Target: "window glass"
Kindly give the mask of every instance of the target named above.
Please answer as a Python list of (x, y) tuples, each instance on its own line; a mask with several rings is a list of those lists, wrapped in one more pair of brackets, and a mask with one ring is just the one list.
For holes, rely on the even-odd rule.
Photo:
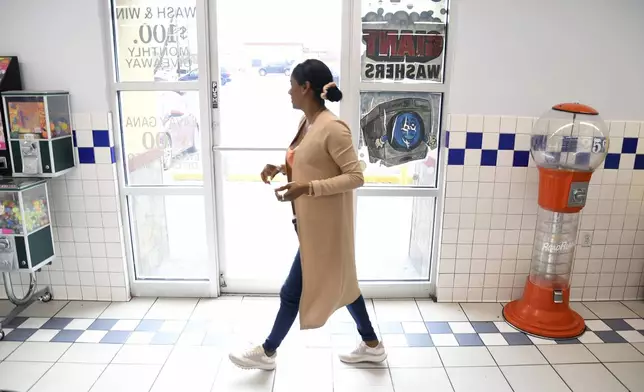
[(447, 0), (417, 0), (413, 1), (387, 0), (362, 0), (362, 82), (403, 82), (412, 83), (435, 82), (443, 82), (444, 66), (445, 40), (447, 24)]
[(197, 91), (186, 92), (182, 91), (124, 91), (119, 94), (123, 151), (126, 164), (126, 180), (128, 185), (201, 185), (203, 181), (203, 169), (201, 157), (201, 141), (199, 99)]
[(122, 82), (173, 81), (194, 80), (198, 77), (197, 44), (196, 0), (113, 0), (113, 14), (115, 37), (115, 48), (117, 59), (117, 81)]

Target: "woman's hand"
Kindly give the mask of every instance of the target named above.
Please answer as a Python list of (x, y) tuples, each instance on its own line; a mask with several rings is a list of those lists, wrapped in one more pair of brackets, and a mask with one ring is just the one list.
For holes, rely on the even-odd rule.
[[(308, 194), (309, 190), (309, 185), (295, 182), (292, 182), (276, 189), (275, 188), (275, 192), (276, 198), (280, 201), (292, 201), (298, 198), (303, 195)], [(282, 195), (281, 192), (285, 191)]]
[(281, 167), (275, 165), (269, 164), (267, 164), (262, 171), (260, 175), (262, 180), (265, 184), (270, 184), (271, 180), (278, 174), (282, 172)]

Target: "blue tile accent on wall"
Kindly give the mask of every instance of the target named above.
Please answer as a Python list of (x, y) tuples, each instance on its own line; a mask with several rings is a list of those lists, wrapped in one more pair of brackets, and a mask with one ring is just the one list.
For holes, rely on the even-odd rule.
[(620, 154), (610, 153), (611, 154), (607, 154), (604, 165), (605, 170), (606, 169), (619, 169), (620, 159), (621, 158)]
[(482, 147), (483, 133), (469, 132), (466, 135), (466, 148), (469, 149), (481, 149)]
[[(494, 166), (498, 164), (499, 151), (513, 151), (512, 167), (528, 167), (531, 159), (529, 151), (523, 143), (523, 149), (517, 149), (518, 138), (526, 136), (509, 133), (499, 133), (498, 149), (483, 149), (483, 132), (465, 132), (465, 148), (448, 149), (448, 165), (464, 165), (466, 155), (471, 151), (480, 151), (480, 166)], [(559, 146), (555, 145), (548, 147), (548, 138), (544, 135), (530, 135), (530, 149), (537, 151), (544, 151), (545, 161), (552, 164), (557, 164), (562, 159), (574, 160), (575, 165), (581, 167), (589, 165), (592, 153), (588, 150), (584, 151), (585, 147), (579, 145), (580, 141), (578, 137), (563, 137)], [(633, 167), (621, 167), (623, 169), (644, 170), (644, 154), (637, 154), (639, 138), (627, 137), (617, 141), (622, 143), (620, 152), (607, 154), (604, 164), (604, 169), (611, 170), (620, 169), (621, 156), (625, 154), (635, 155)], [(593, 143), (602, 142), (608, 138), (593, 138)], [(447, 132), (447, 142), (450, 138), (452, 132)]]
[(77, 135), (75, 130), (73, 130), (72, 133), (73, 145), (74, 147), (78, 147), (77, 139)]
[(445, 147), (449, 148), (450, 134), (450, 132), (448, 131), (446, 131)]
[(637, 154), (635, 158), (634, 169), (637, 170), (644, 170), (644, 154)]
[(514, 150), (515, 146), (515, 142), (516, 136), (515, 134), (505, 134), (505, 133), (499, 135), (499, 147), (498, 145), (499, 150)]
[(622, 149), (622, 153), (636, 154), (637, 150), (638, 142), (638, 138), (632, 138), (628, 137), (623, 139)]
[(109, 132), (110, 131), (104, 130), (93, 130), (92, 132), (93, 142), (93, 146), (96, 147), (110, 147)]
[(95, 155), (94, 150), (93, 148), (83, 147), (79, 147), (78, 150), (79, 163), (84, 164), (95, 164)]
[(529, 151), (514, 151), (513, 154), (513, 167), (528, 167), (530, 158), (530, 154)]
[(496, 166), (497, 162), (498, 151), (496, 150), (482, 150), (481, 159), (481, 166)]
[(464, 165), (465, 154), (465, 150), (463, 149), (449, 149), (448, 154), (448, 165)]
[(110, 147), (111, 163), (116, 163), (115, 147), (111, 146), (113, 147)]

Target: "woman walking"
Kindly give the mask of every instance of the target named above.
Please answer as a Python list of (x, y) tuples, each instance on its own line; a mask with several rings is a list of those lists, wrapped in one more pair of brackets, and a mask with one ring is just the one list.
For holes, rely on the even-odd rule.
[(363, 185), (364, 180), (348, 126), (325, 107), (325, 100), (336, 102), (342, 100), (342, 93), (333, 81), (332, 71), (320, 60), (307, 60), (294, 68), (291, 74), (291, 87), (289, 91), (293, 106), (304, 113), (296, 135), (289, 148), (283, 165), (266, 165), (261, 174), (262, 180), (268, 184), (273, 177), (280, 173), (287, 174), (288, 184), (276, 190), (277, 200), (293, 203), (294, 221), (300, 246), (280, 294), (280, 307), (271, 332), (263, 345), (238, 353), (231, 353), (229, 359), (240, 368), (271, 370), (275, 369), (276, 352), (300, 312), (300, 329), (313, 329), (322, 327), (337, 309), (346, 305), (357, 326), (363, 342), (350, 353), (339, 356), (346, 363), (381, 362), (386, 359), (386, 353), (371, 324), (364, 299), (359, 290), (355, 263), (353, 190)]

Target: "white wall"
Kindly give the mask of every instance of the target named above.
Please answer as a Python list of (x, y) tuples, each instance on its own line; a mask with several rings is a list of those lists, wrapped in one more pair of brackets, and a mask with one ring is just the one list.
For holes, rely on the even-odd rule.
[(450, 28), (449, 44), (456, 55), (452, 65), (450, 112), (460, 114), (539, 116), (554, 104), (566, 101), (580, 101), (595, 107), (606, 119), (639, 120), (644, 119), (644, 0), (452, 0), (451, 15), (455, 23)]
[(0, 55), (18, 55), (25, 89), (32, 90), (66, 90), (71, 92), (73, 111), (85, 113), (108, 112), (106, 57), (110, 49), (105, 47), (104, 32), (105, 24), (100, 16), (106, 6), (106, 1), (96, 0), (68, 0), (60, 1), (38, 0), (0, 0)]

